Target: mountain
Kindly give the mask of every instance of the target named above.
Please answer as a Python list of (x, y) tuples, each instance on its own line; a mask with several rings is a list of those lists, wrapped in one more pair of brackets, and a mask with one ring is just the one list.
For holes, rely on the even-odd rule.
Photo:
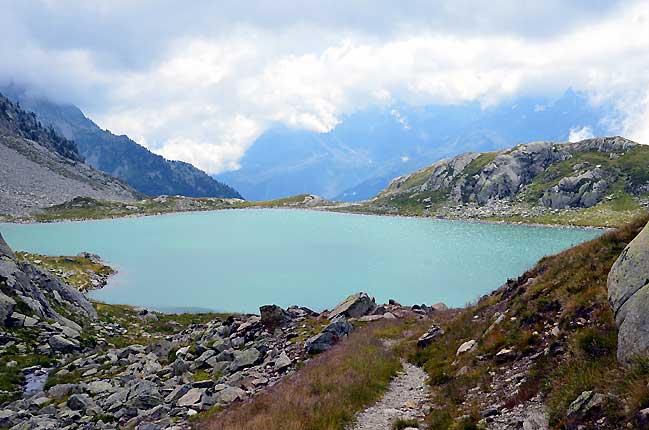
[(483, 107), (476, 103), (414, 107), (399, 105), (383, 108), (371, 108), (343, 118), (340, 124), (328, 133), (312, 132), (281, 127), (273, 128), (259, 137), (241, 160), (239, 170), (221, 174), (216, 177), (234, 186), (248, 199), (263, 200), (304, 193), (315, 193), (331, 199), (355, 201), (371, 197), (388, 184), (391, 179), (425, 166), (437, 160), (469, 151), (492, 151), (509, 147), (519, 143), (537, 140), (566, 141), (572, 129), (587, 127), (593, 135), (607, 135), (613, 133), (603, 120), (614, 115), (614, 109), (608, 105), (593, 106), (582, 93), (568, 91), (556, 100), (533, 97), (519, 97), (492, 107)]
[(74, 141), (88, 164), (97, 169), (123, 180), (140, 192), (150, 196), (165, 195), (180, 195), (192, 197), (218, 197), (237, 198), (241, 197), (235, 189), (218, 181), (189, 163), (168, 160), (151, 152), (124, 135), (119, 136), (101, 128), (83, 114), (80, 109), (72, 105), (60, 105), (44, 98), (31, 96), (27, 91), (15, 85), (11, 85), (5, 88), (7, 97), (19, 103), (25, 109), (35, 113), (40, 121), (57, 130), (66, 138)]
[(78, 196), (125, 202), (133, 202), (142, 196), (126, 184), (83, 163), (82, 158), (73, 142), (60, 136), (52, 128), (44, 128), (32, 113), (29, 114), (0, 94), (0, 213), (16, 216), (29, 214), (43, 207), (61, 203)]
[(593, 215), (607, 211), (633, 213), (640, 211), (642, 206), (649, 206), (649, 147), (621, 137), (590, 138), (573, 143), (534, 142), (500, 151), (483, 153), (471, 152), (441, 160), (416, 172), (396, 178), (377, 196), (364, 204), (371, 210), (392, 213), (445, 216), (450, 217), (482, 217), (539, 216), (558, 213), (563, 210), (583, 210), (594, 208), (588, 213)]

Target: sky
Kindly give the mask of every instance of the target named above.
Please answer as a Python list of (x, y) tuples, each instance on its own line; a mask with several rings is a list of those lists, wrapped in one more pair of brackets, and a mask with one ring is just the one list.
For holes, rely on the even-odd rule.
[[(649, 0), (630, 1), (574, 0), (570, 1), (492, 0), (407, 1), (371, 0), (322, 1), (272, 0), (180, 2), (163, 0), (112, 0), (108, 2), (76, 0), (0, 0), (0, 83), (19, 83), (55, 101), (75, 104), (103, 128), (128, 136), (166, 158), (186, 160), (213, 174), (238, 168), (241, 158), (259, 135), (276, 124), (326, 133), (346, 116), (371, 106), (454, 104), (477, 101), (486, 107), (520, 95), (557, 96), (569, 88), (589, 94), (592, 103), (613, 102), (624, 115), (619, 127), (621, 134), (646, 144), (649, 140)], [(588, 136), (588, 129), (574, 129), (570, 136)]]

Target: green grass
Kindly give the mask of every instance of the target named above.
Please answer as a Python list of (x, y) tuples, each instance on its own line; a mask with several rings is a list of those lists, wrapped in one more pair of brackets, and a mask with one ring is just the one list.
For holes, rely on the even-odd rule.
[(100, 275), (103, 277), (107, 277), (115, 273), (114, 269), (106, 265), (93, 261), (88, 258), (77, 256), (50, 256), (21, 252), (15, 252), (18, 260), (27, 261), (39, 267), (54, 273), (63, 274), (69, 274), (69, 276), (64, 277), (64, 281), (70, 285), (80, 290), (84, 291), (92, 289), (92, 274)]

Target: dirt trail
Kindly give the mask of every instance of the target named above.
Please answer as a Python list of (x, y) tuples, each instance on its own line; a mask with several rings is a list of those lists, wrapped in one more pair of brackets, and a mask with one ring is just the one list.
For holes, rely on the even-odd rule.
[(429, 393), (426, 383), (426, 373), (420, 368), (403, 361), (403, 369), (391, 383), (387, 391), (377, 403), (358, 414), (356, 425), (350, 428), (354, 430), (391, 430), (393, 422), (398, 419), (413, 419), (421, 422), (424, 415), (424, 410), (427, 406)]

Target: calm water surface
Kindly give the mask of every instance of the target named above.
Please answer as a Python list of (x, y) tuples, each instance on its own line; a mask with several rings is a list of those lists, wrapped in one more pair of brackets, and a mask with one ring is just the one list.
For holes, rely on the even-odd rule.
[(204, 310), (256, 312), (261, 304), (275, 303), (284, 306), (299, 304), (320, 310), (334, 305), (347, 295), (359, 291), (366, 291), (383, 303), (392, 297), (404, 304), (444, 302), (458, 307), (498, 287), (509, 277), (515, 277), (534, 264), (538, 259), (599, 235), (601, 231), (419, 219), (365, 216), (309, 211), (275, 210), (234, 210), (97, 221), (32, 225), (0, 224), (0, 231), (14, 249), (53, 255), (73, 255), (83, 251), (95, 252), (120, 271), (106, 288), (92, 293), (92, 297), (101, 301), (145, 306), (165, 311)]

